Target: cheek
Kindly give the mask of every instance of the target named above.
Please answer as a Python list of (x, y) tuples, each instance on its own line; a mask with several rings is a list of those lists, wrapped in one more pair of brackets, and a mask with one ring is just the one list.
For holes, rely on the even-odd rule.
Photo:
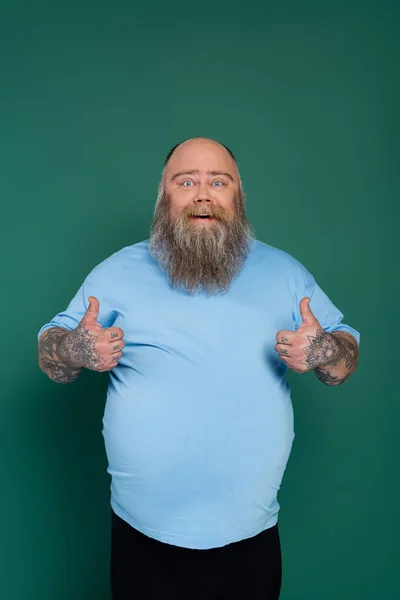
[(229, 217), (234, 218), (237, 216), (237, 207), (234, 199), (231, 199), (225, 202), (221, 202), (221, 205), (224, 210)]
[(177, 202), (171, 203), (170, 208), (170, 213), (172, 217), (177, 217), (181, 215), (185, 210), (188, 205), (188, 202), (180, 201), (182, 202)]
[(168, 195), (168, 199), (171, 212), (174, 214), (181, 212), (187, 205), (191, 203), (192, 195), (187, 192), (186, 193), (182, 192), (176, 192), (172, 195)]
[(221, 196), (220, 200), (220, 204), (224, 207), (226, 211), (233, 213), (236, 211), (236, 198), (235, 194), (230, 191), (229, 193), (223, 195), (225, 196)]

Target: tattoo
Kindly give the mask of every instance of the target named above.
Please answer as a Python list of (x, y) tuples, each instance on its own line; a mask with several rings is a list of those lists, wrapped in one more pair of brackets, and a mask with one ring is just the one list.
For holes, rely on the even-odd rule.
[(61, 340), (57, 348), (57, 353), (61, 359), (68, 363), (80, 368), (84, 367), (91, 370), (97, 370), (102, 367), (102, 361), (95, 349), (96, 339), (92, 333), (88, 330), (82, 322), (77, 327)]
[(279, 354), (286, 355), (288, 354), (288, 350), (287, 349), (283, 349), (279, 352), (281, 353)]
[(288, 342), (288, 338), (284, 337), (282, 337), (281, 343), (286, 343)]
[(113, 345), (113, 352), (117, 351), (121, 348), (120, 347), (119, 345), (115, 345), (114, 347)]
[(306, 355), (306, 362), (310, 369), (320, 367), (334, 366), (344, 359), (345, 363), (347, 369), (351, 369), (354, 365), (355, 359), (350, 351), (354, 349), (354, 345), (348, 340), (344, 338), (339, 339), (328, 333), (318, 328), (315, 336), (307, 336), (310, 341), (310, 345), (304, 348)]
[(339, 385), (349, 378), (351, 373), (349, 373), (344, 377), (340, 378), (332, 375), (329, 371), (323, 371), (317, 368), (316, 367), (315, 372), (319, 380), (324, 383), (331, 386), (335, 386)]
[(342, 336), (340, 338), (336, 338), (343, 347), (343, 352), (345, 356), (345, 364), (347, 369), (353, 369), (355, 366), (358, 350), (357, 346), (351, 341), (347, 338)]
[(111, 333), (111, 338), (112, 340), (116, 338), (118, 338), (118, 333), (112, 332)]
[[(82, 320), (77, 327), (71, 331), (67, 331), (61, 328), (51, 328), (41, 336), (39, 343), (39, 363), (42, 369), (49, 377), (55, 381), (63, 383), (68, 383), (77, 378), (83, 368), (99, 371), (107, 369), (106, 359), (102, 358), (96, 351), (96, 337), (92, 332), (88, 330)], [(118, 337), (118, 333), (114, 332), (113, 335)]]
[[(306, 354), (306, 362), (310, 369), (314, 369), (319, 380), (328, 385), (336, 386), (347, 380), (356, 367), (358, 359), (358, 347), (346, 333), (342, 332), (334, 332), (330, 334), (318, 329), (315, 336), (308, 336), (311, 345), (303, 349)], [(340, 362), (345, 371), (342, 376), (333, 375), (326, 367), (336, 367)]]
[(57, 349), (60, 343), (70, 332), (61, 328), (54, 327), (49, 329), (43, 333), (39, 340), (39, 363), (42, 370), (53, 380), (62, 383), (69, 383), (73, 381), (79, 376), (81, 369), (71, 365), (62, 360), (58, 354)]

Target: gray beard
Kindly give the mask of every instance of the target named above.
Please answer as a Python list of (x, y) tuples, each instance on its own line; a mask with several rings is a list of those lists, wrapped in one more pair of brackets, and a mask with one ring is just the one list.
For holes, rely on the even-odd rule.
[[(168, 277), (172, 286), (190, 293), (204, 291), (210, 295), (225, 293), (240, 271), (249, 253), (252, 238), (251, 229), (243, 210), (237, 210), (234, 219), (228, 217), (223, 209), (202, 204), (186, 207), (178, 217), (172, 218), (170, 214), (169, 201), (164, 193), (157, 202), (150, 237), (150, 251)], [(213, 222), (204, 225), (191, 223), (191, 216), (204, 210), (214, 216)], [(236, 207), (243, 205), (244, 199), (240, 197), (236, 199)]]

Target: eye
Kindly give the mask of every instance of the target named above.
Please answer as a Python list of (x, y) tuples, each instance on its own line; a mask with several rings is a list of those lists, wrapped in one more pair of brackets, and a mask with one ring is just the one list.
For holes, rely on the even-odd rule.
[(215, 187), (221, 187), (226, 184), (220, 180), (216, 180), (214, 181), (213, 181), (212, 185)]
[(193, 183), (193, 182), (189, 180), (186, 180), (182, 182), (183, 187), (191, 187)]

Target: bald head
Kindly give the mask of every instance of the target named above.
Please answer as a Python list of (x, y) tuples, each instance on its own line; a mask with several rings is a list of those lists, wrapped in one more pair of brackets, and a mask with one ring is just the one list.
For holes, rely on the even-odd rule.
[(197, 137), (187, 140), (176, 145), (169, 153), (165, 161), (165, 172), (168, 168), (169, 172), (176, 167), (184, 167), (189, 169), (194, 166), (196, 162), (202, 161), (203, 165), (208, 161), (208, 165), (211, 169), (213, 162), (216, 167), (217, 163), (229, 167), (232, 171), (232, 177), (237, 171), (237, 166), (235, 158), (233, 154), (226, 146), (208, 138)]
[[(170, 158), (176, 149), (183, 144), (189, 141), (198, 140), (207, 140), (216, 143), (215, 140), (211, 140), (210, 138), (198, 137), (196, 138), (191, 138), (188, 140), (186, 140), (175, 145), (169, 152), (165, 160), (164, 165), (165, 166), (166, 166)], [(223, 144), (218, 144), (222, 146), (222, 147), (226, 149), (229, 154), (236, 164), (236, 159), (233, 153), (228, 147)]]
[[(170, 155), (165, 167), (163, 175), (163, 183), (165, 191), (170, 201), (171, 212), (175, 216), (187, 207), (202, 205), (214, 207), (216, 211), (220, 209), (224, 210), (228, 216), (233, 216), (235, 209), (235, 199), (239, 193), (240, 179), (236, 163), (229, 150), (217, 142), (206, 138), (192, 138), (178, 145)], [(202, 226), (206, 225), (203, 221)]]

